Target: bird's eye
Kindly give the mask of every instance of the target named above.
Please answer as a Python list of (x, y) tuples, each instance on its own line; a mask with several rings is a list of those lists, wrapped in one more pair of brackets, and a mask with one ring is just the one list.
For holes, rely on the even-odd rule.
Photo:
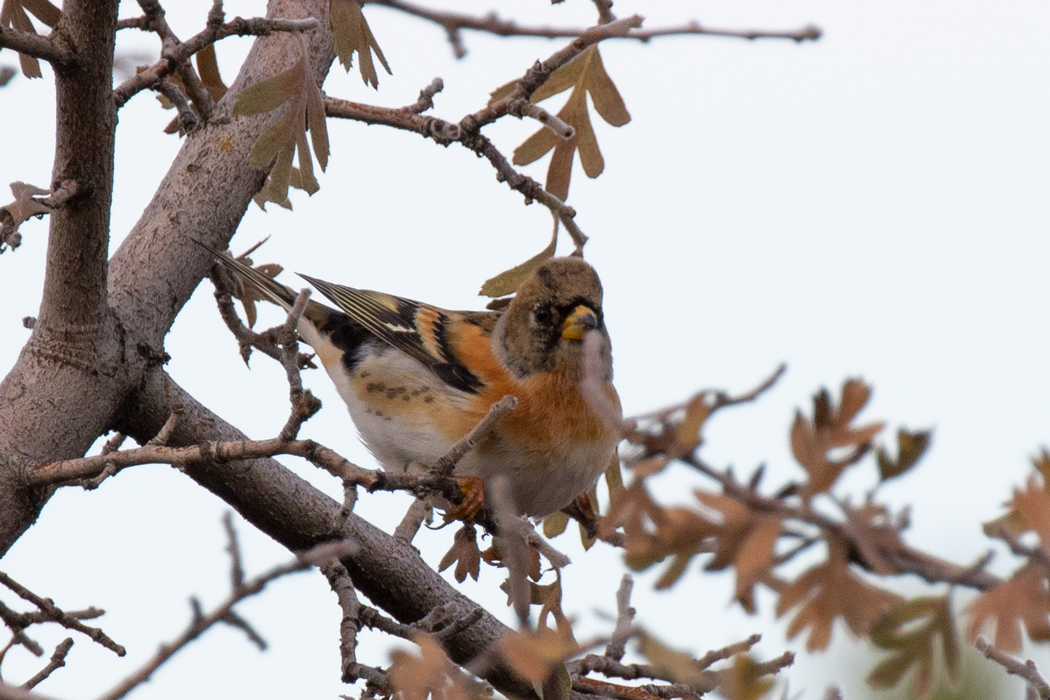
[(533, 318), (538, 325), (546, 325), (551, 319), (551, 311), (549, 307), (545, 305), (538, 305), (533, 311)]

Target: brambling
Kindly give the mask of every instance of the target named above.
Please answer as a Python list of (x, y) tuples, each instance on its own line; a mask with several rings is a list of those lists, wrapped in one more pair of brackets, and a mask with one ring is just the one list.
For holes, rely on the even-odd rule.
[[(299, 335), (314, 350), (344, 401), (365, 445), (385, 469), (399, 472), (421, 466), (430, 467), (485, 416), (490, 406), (508, 394), (518, 398), (517, 408), (505, 415), (485, 439), (458, 462), (453, 475), (466, 478), (472, 488), (480, 492), (479, 481), (505, 476), (520, 514), (536, 517), (556, 512), (590, 489), (610, 462), (620, 438), (620, 402), (612, 383), (611, 348), (602, 313), (602, 286), (594, 269), (580, 258), (568, 257), (549, 259), (528, 277), (505, 309), (494, 311), (452, 311), (388, 294), (343, 286), (300, 275), (338, 306), (338, 310), (310, 300), (298, 324)], [(224, 266), (251, 282), (272, 301), (289, 310), (298, 296), (290, 288), (237, 260), (208, 248)], [(593, 386), (582, 386), (587, 381), (597, 382), (606, 406), (595, 406)], [(585, 368), (585, 338), (589, 346), (590, 364)]]

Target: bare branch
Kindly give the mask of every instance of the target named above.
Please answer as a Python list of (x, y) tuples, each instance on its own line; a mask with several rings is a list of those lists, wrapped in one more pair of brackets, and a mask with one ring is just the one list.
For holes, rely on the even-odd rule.
[(300, 572), (334, 558), (350, 554), (357, 546), (351, 542), (339, 542), (319, 546), (307, 552), (301, 553), (291, 562), (276, 567), (234, 588), (229, 597), (213, 612), (203, 615), (196, 610), (190, 625), (179, 637), (159, 648), (156, 654), (141, 667), (100, 698), (100, 700), (119, 700), (140, 684), (145, 683), (157, 669), (175, 654), (217, 623), (224, 622), (245, 629), (246, 623), (231, 611), (238, 602), (261, 592), (273, 580), (292, 573)]
[(426, 503), (426, 499), (420, 498), (415, 498), (409, 508), (406, 512), (401, 522), (394, 531), (394, 536), (407, 542), (412, 542), (420, 527), (431, 511), (431, 507)]
[(287, 317), (279, 333), (279, 343), (281, 347), (281, 364), (285, 369), (290, 391), (289, 395), (292, 406), (291, 414), (280, 433), (280, 439), (290, 441), (295, 439), (303, 423), (319, 411), (322, 403), (308, 390), (303, 390), (300, 372), (298, 345), (298, 338), (295, 330), (309, 300), (311, 290), (303, 288), (300, 292), (293, 306), (288, 312)]
[(39, 672), (24, 683), (22, 687), (27, 690), (30, 690), (50, 676), (52, 672), (65, 665), (65, 659), (68, 653), (74, 644), (73, 638), (67, 638), (58, 645), (52, 655), (48, 664)]
[(441, 457), (433, 466), (431, 470), (435, 475), (447, 476), (451, 474), (455, 467), (462, 458), (476, 447), (478, 443), (487, 438), (492, 431), (505, 414), (517, 408), (518, 404), (517, 397), (507, 395), (491, 405), (485, 417), (463, 437), (456, 441), (446, 454)]
[[(465, 29), (508, 37), (576, 38), (583, 35), (589, 30), (577, 28), (534, 26), (520, 25), (512, 20), (504, 20), (495, 15), (479, 16), (433, 10), (399, 0), (365, 0), (369, 3), (388, 7), (422, 18), (439, 25), (449, 34), (450, 40)], [(766, 38), (775, 39), (787, 39), (799, 42), (820, 39), (821, 33), (819, 28), (809, 25), (797, 30), (783, 31), (715, 29), (704, 26), (693, 20), (683, 25), (649, 30), (635, 29), (614, 37), (646, 42), (654, 38), (681, 35), (702, 35), (741, 38), (751, 40)], [(602, 3), (598, 3), (600, 20), (602, 25), (616, 22), (615, 18)], [(466, 54), (457, 52), (457, 59)]]
[(187, 133), (196, 128), (200, 123), (200, 119), (191, 107), (186, 97), (180, 89), (168, 80), (159, 80), (152, 88), (158, 92), (171, 102), (176, 108), (180, 127)]
[(66, 628), (80, 632), (87, 636), (100, 645), (114, 652), (119, 656), (125, 656), (125, 648), (115, 642), (99, 629), (85, 625), (75, 617), (61, 610), (49, 599), (38, 596), (13, 580), (5, 572), (0, 572), (0, 583), (9, 589), (21, 598), (33, 604), (44, 615), (46, 620), (55, 622)]
[(48, 37), (42, 36), (37, 33), (0, 25), (0, 49), (6, 48), (11, 49), (25, 55), (44, 60), (57, 65), (66, 64), (71, 60), (72, 56), (68, 49), (61, 44)]
[(442, 79), (437, 76), (427, 87), (421, 90), (417, 102), (404, 108), (407, 111), (416, 114), (420, 114), (434, 107), (433, 99), (435, 95), (443, 90), (444, 86)]
[(616, 595), (617, 607), (617, 617), (613, 633), (604, 653), (605, 656), (619, 662), (624, 656), (626, 643), (633, 633), (633, 622), (636, 610), (630, 606), (630, 599), (633, 586), (633, 577), (626, 572), (622, 578), (621, 583)]
[(275, 32), (305, 32), (316, 28), (320, 25), (316, 18), (296, 19), (269, 19), (263, 18), (243, 19), (239, 17), (225, 24), (210, 24), (206, 29), (163, 54), (161, 60), (129, 79), (113, 90), (113, 97), (117, 108), (122, 107), (131, 97), (169, 75), (192, 56), (207, 46), (227, 37), (234, 36), (267, 36)]
[(1030, 689), (1034, 691), (1041, 700), (1050, 700), (1050, 686), (1040, 673), (1032, 660), (1022, 661), (996, 648), (983, 636), (978, 636), (974, 643), (976, 648), (985, 655), (985, 657), (1003, 667), (1009, 674), (1019, 676), (1026, 681)]
[(530, 117), (538, 121), (546, 127), (553, 133), (562, 139), (569, 140), (575, 136), (575, 129), (555, 115), (551, 114), (541, 107), (528, 100), (523, 100), (519, 109), (521, 115)]
[(111, 462), (118, 468), (148, 464), (171, 464), (176, 467), (193, 462), (222, 462), (280, 455), (300, 456), (340, 478), (369, 487), (373, 486), (383, 473), (358, 467), (328, 448), (311, 440), (286, 441), (276, 438), (260, 441), (207, 442), (187, 447), (146, 446), (109, 454), (50, 463), (31, 468), (25, 477), (28, 485), (37, 486), (60, 483), (96, 476)]

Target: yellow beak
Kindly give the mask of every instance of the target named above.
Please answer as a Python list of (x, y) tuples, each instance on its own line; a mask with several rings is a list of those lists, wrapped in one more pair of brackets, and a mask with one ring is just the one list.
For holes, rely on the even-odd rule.
[(566, 319), (563, 325), (562, 338), (572, 340), (582, 340), (587, 331), (598, 329), (598, 320), (594, 311), (587, 306), (581, 304), (575, 308), (572, 312)]

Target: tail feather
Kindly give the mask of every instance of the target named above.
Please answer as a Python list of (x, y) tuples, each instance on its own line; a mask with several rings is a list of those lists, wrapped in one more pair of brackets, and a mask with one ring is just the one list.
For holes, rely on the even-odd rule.
[(191, 241), (210, 252), (219, 262), (236, 275), (243, 278), (266, 295), (269, 300), (287, 310), (291, 309), (295, 302), (298, 294), (288, 287), (282, 284), (271, 277), (253, 268), (239, 260), (217, 250), (195, 238), (189, 237)]

